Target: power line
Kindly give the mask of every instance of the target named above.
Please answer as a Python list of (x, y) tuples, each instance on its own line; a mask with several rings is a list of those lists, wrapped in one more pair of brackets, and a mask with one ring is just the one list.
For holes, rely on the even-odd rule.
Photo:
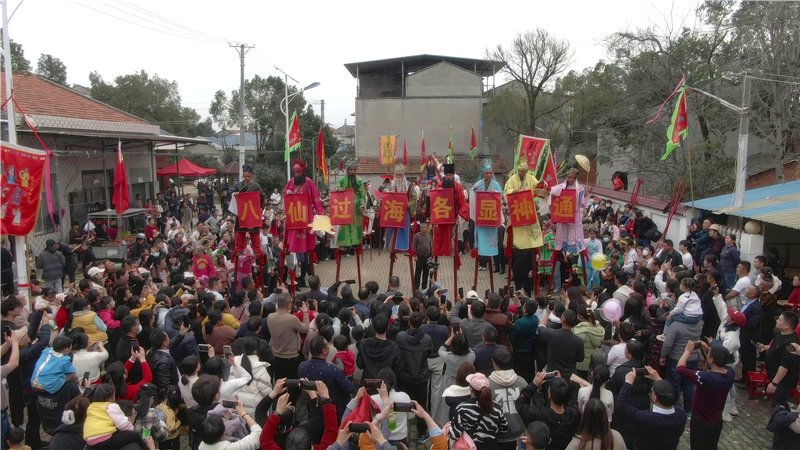
[(112, 5), (101, 1), (100, 3), (106, 6), (122, 13), (136, 18), (154, 26), (165, 28), (173, 32), (177, 33), (181, 33), (188, 36), (186, 38), (200, 40), (204, 42), (213, 43), (214, 41), (208, 38), (200, 36), (192, 35), (181, 30), (155, 23), (151, 20), (145, 17), (142, 17), (136, 14), (123, 10)]
[(225, 42), (234, 42), (239, 43), (239, 41), (228, 39), (223, 38), (201, 31), (197, 30), (181, 24), (177, 22), (167, 19), (157, 14), (151, 12), (141, 7), (130, 2), (124, 2), (129, 8), (133, 8), (139, 11), (164, 22), (184, 29), (193, 33), (197, 35)]
[(773, 74), (769, 73), (762, 73), (763, 75), (775, 77), (786, 78), (793, 80), (797, 80), (800, 81), (800, 78), (786, 75)]
[(96, 9), (80, 3), (76, 2), (74, 3), (78, 5), (96, 12), (107, 16), (130, 24), (136, 26), (160, 33), (168, 35), (185, 39), (192, 40), (205, 43), (217, 43), (214, 41), (206, 40), (202, 40), (194, 38), (187, 36), (170, 33), (166, 31), (154, 28), (138, 23), (133, 22), (126, 19), (121, 18), (109, 13)]
[(791, 85), (795, 85), (800, 86), (800, 82), (795, 82), (782, 80), (778, 80), (766, 78), (758, 77), (751, 75), (745, 75), (749, 78), (770, 82), (786, 84)]

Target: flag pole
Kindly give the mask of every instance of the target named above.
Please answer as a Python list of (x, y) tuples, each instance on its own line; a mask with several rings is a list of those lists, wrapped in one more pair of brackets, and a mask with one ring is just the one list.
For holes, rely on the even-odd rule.
[(692, 156), (690, 146), (687, 139), (686, 144), (688, 163), (689, 174), (690, 188), (691, 201), (693, 210), (695, 207), (695, 199), (693, 185)]

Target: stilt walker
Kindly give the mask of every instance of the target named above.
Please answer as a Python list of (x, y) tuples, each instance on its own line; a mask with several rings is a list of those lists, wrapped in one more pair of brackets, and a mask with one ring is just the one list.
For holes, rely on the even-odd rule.
[(457, 292), (457, 274), (460, 264), (460, 256), (458, 250), (458, 236), (455, 232), (458, 217), (469, 221), (469, 210), (464, 190), (460, 183), (455, 180), (455, 164), (444, 164), (444, 177), (439, 187), (429, 192), (431, 203), (431, 222), (434, 226), (433, 243), (433, 254), (436, 259), (440, 256), (454, 256), (454, 291)]
[(234, 265), (238, 267), (239, 258), (247, 247), (247, 235), (249, 234), (252, 249), (257, 259), (263, 261), (260, 242), (260, 229), (263, 224), (260, 212), (267, 195), (255, 180), (253, 175), (254, 167), (249, 164), (244, 164), (242, 180), (235, 184), (232, 190), (236, 195), (236, 212), (237, 216), (235, 226), (235, 238), (233, 258)]
[[(410, 205), (411, 192), (409, 183), (405, 176), (406, 167), (398, 163), (395, 167), (394, 178), (390, 185), (383, 191), (381, 205), (381, 228), (387, 228), (387, 242), (390, 253), (390, 277), (393, 276), (394, 265), (398, 253), (406, 253), (411, 267), (411, 279), (413, 287), (413, 262), (410, 250), (411, 236), (411, 218), (413, 217)], [(390, 194), (403, 194), (400, 196), (395, 196)], [(405, 206), (399, 209), (401, 203)], [(390, 226), (384, 226), (387, 222)]]
[[(470, 217), (475, 223), (475, 245), (477, 252), (472, 252), (476, 258), (475, 278), (473, 289), (477, 287), (478, 270), (488, 271), (490, 278), (490, 290), (494, 292), (492, 264), (492, 259), (499, 256), (498, 228), (503, 222), (502, 208), (505, 198), (501, 185), (497, 182), (493, 175), (492, 159), (485, 158), (482, 162), (481, 178), (475, 183), (470, 192)], [(481, 257), (488, 258), (488, 265), (479, 268)]]
[(536, 205), (534, 201), (536, 188), (538, 181), (531, 173), (527, 157), (521, 157), (516, 167), (510, 174), (505, 186), (504, 192), (509, 206), (510, 225), (507, 229), (507, 233), (512, 233), (508, 240), (513, 249), (524, 250), (530, 250), (530, 256), (532, 263), (532, 273), (524, 274), (530, 277), (523, 280), (514, 280), (517, 287), (523, 287), (529, 296), (533, 291), (533, 284), (538, 272), (535, 249), (542, 247), (544, 243)]
[[(340, 250), (344, 248), (355, 248), (359, 286), (361, 286), (361, 258), (363, 254), (363, 215), (366, 211), (366, 191), (363, 180), (356, 175), (359, 165), (358, 157), (345, 158), (344, 163), (348, 174), (339, 180), (335, 189), (331, 196), (330, 211), (332, 225), (339, 225), (339, 230), (337, 234), (337, 245)], [(342, 195), (335, 194), (344, 191), (352, 191), (352, 201)], [(340, 251), (337, 255), (337, 275), (340, 270)]]
[[(566, 181), (553, 187), (550, 194), (551, 214), (551, 220), (556, 226), (554, 242), (555, 250), (552, 257), (552, 262), (554, 267), (558, 253), (563, 249), (570, 253), (580, 253), (585, 268), (588, 263), (588, 255), (584, 243), (584, 236), (581, 211), (588, 206), (588, 199), (584, 186), (579, 183), (577, 179), (579, 173), (577, 167), (572, 167), (567, 170)], [(584, 270), (584, 283), (586, 283), (586, 270)]]
[[(294, 178), (288, 181), (284, 191), (287, 219), (293, 222), (312, 224), (315, 215), (325, 215), (324, 208), (320, 200), (320, 196), (314, 182), (305, 176), (306, 166), (301, 160), (293, 160)], [(297, 253), (297, 261), (301, 266), (301, 274), (298, 285), (302, 287), (306, 285), (305, 276), (310, 272), (313, 276), (313, 263), (311, 254), (316, 246), (316, 235), (307, 225), (305, 228), (286, 229), (286, 238), (284, 244), (284, 251)], [(292, 201), (286, 200), (287, 195)]]

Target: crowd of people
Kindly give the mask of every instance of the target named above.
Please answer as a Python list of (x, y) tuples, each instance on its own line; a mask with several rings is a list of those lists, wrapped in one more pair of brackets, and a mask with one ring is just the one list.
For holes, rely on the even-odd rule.
[[(325, 214), (331, 205), (304, 176), (305, 166), (294, 164), (295, 176), (283, 193), (266, 194), (252, 178), (252, 167), (230, 192), (261, 192), (263, 227), (241, 230), (226, 191), (220, 196), (221, 212), (205, 188), (201, 198), (167, 196), (146, 204), (154, 213), (121, 266), (94, 257), (86, 240), (96, 229), (108, 236), (107, 224), (74, 227), (69, 236), (78, 249), (51, 241), (34, 262), (42, 275), (31, 283), (33, 301), (11, 292), (2, 302), (2, 439), (2, 449), (180, 449), (182, 438), (194, 450), (402, 448), (425, 445), (437, 449), (677, 449), (688, 424), (691, 449), (716, 449), (725, 423), (737, 424), (736, 392), (765, 374), (772, 412), (773, 448), (799, 448), (800, 418), (790, 407), (800, 376), (800, 340), (796, 308), (800, 307), (800, 278), (795, 276), (789, 301), (778, 301), (783, 271), (776, 252), (751, 262), (740, 260), (734, 236), (723, 237), (711, 220), (695, 224), (678, 247), (657, 235), (654, 223), (628, 204), (615, 211), (610, 201), (590, 197), (578, 213), (581, 241), (542, 214), (536, 226), (549, 255), (540, 251), (542, 294), (536, 294), (531, 258), (516, 258), (526, 235), (515, 230), (510, 261), (502, 249), (507, 226), (498, 227), (496, 253), (482, 249), (476, 256), (485, 270), (511, 271), (514, 288), (461, 294), (434, 280), (438, 227), (429, 230), (430, 204), (424, 192), (437, 186), (462, 189), (450, 168), (428, 184), (396, 178), (374, 191), (357, 176), (354, 164), (336, 188), (356, 190), (358, 221), (356, 229), (312, 232), (286, 229), (285, 194), (308, 194), (313, 214)], [(335, 280), (326, 287), (312, 266), (360, 252), (361, 245), (397, 245), (373, 223), (381, 192), (408, 192), (413, 205), (407, 215), (406, 244), (418, 262), (413, 291), (403, 294), (398, 276), (357, 285), (354, 280)], [(456, 253), (479, 247), (487, 234), (459, 210), (466, 232), (463, 247), (447, 249)], [(609, 261), (602, 269), (592, 268), (580, 254), (604, 253)], [(484, 165), (477, 189), (495, 190), (490, 165)], [(520, 169), (513, 192), (539, 185)]]

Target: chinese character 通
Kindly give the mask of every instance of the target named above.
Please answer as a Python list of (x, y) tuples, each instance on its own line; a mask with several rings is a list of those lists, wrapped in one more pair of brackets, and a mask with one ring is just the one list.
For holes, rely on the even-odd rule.
[(562, 198), (556, 203), (557, 209), (557, 214), (563, 216), (570, 216), (574, 215), (573, 206), (570, 198)]

